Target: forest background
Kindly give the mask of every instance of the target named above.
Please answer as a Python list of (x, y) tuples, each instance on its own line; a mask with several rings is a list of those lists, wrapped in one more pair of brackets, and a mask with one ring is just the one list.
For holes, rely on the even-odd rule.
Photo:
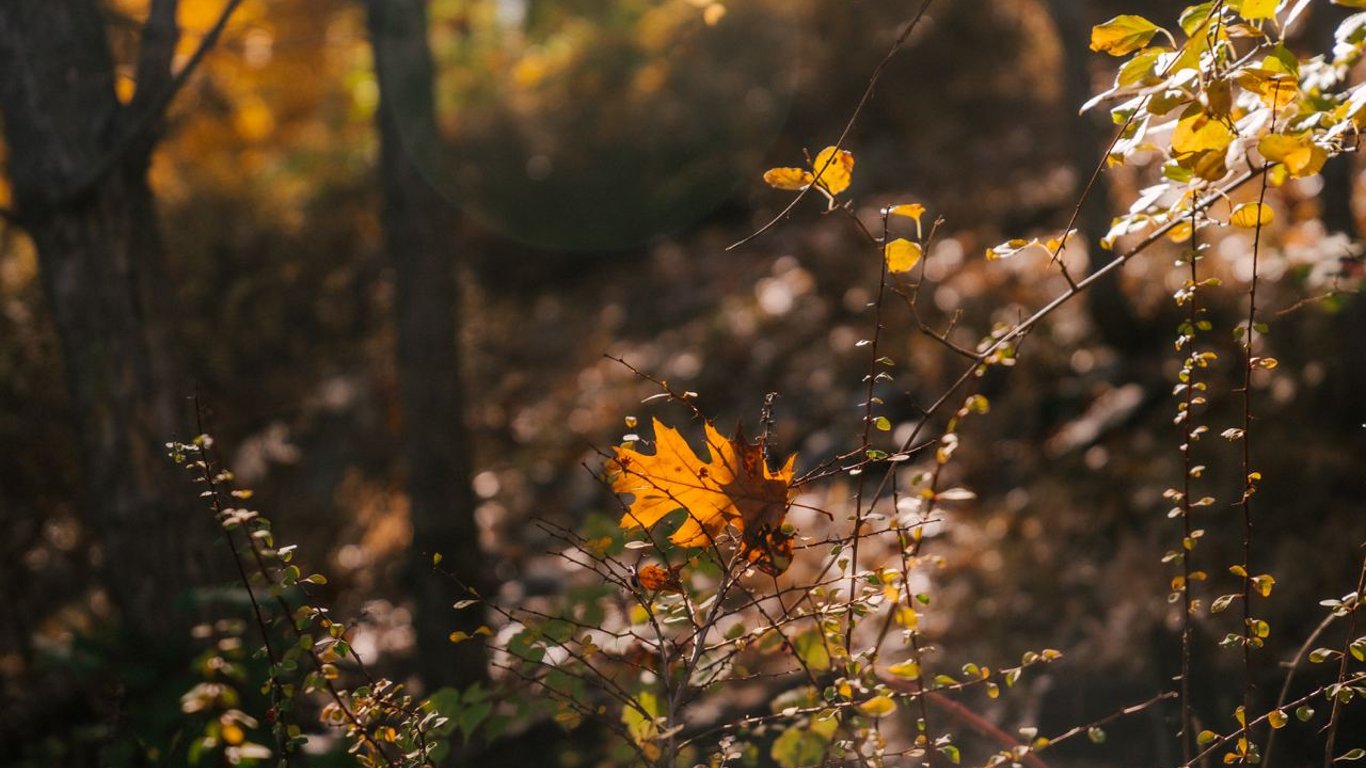
[[(572, 528), (612, 521), (618, 510), (595, 473), (632, 416), (688, 414), (641, 401), (660, 391), (637, 370), (692, 392), (718, 424), (757, 423), (766, 393), (777, 392), (773, 440), (787, 452), (824, 457), (857, 445), (867, 359), (860, 345), (880, 264), (854, 257), (855, 229), (811, 202), (764, 236), (728, 251), (787, 204), (760, 174), (833, 142), (909, 13), (899, 5), (858, 2), (434, 1), (428, 5), (435, 143), (405, 119), (386, 125), (372, 41), (380, 12), (359, 2), (244, 0), (216, 32), (223, 2), (182, 0), (167, 61), (182, 67), (208, 37), (213, 43), (144, 142), (158, 225), (165, 270), (141, 307), (158, 316), (149, 366), (176, 406), (131, 428), (158, 445), (208, 428), (283, 540), (328, 578), (313, 598), (354, 627), (352, 641), (379, 669), (426, 689), (483, 679), (445, 636), (469, 619), (432, 608), (454, 600), (424, 568), (438, 551), (507, 603), (557, 592), (569, 577), (542, 520)], [(1180, 315), (1170, 296), (1171, 247), (1135, 260), (1031, 336), (1010, 378), (986, 383), (994, 407), (955, 460), (956, 479), (976, 493), (938, 533), (936, 641), (975, 659), (1052, 645), (1069, 654), (1012, 704), (983, 703), (995, 721), (1077, 724), (1146, 697), (1173, 674), (1168, 578), (1154, 555), (1172, 535), (1162, 491), (1181, 471), (1170, 391), (1181, 361), (1170, 349)], [(188, 626), (224, 556), (187, 480), (145, 444), (115, 469), (91, 470), (105, 434), (86, 417), (106, 407), (80, 388), (81, 352), (60, 336), (63, 291), (45, 287), (32, 210), (13, 185), (0, 189), (0, 427), (0, 743), (15, 745), (0, 762), (44, 766), (174, 749), (184, 693), (193, 683)], [(934, 287), (921, 311), (967, 345), (1053, 296), (1061, 278), (1034, 256), (988, 265), (979, 254), (1005, 239), (1060, 231), (1113, 130), (1103, 109), (1078, 117), (1079, 105), (1111, 84), (1114, 62), (1087, 49), (1090, 26), (1132, 8), (1119, 1), (1015, 0), (937, 4), (889, 66), (845, 146), (857, 154), (853, 211), (871, 220), (883, 204), (922, 200), (944, 222), (924, 267)], [(1359, 277), (1356, 157), (1349, 155), (1276, 191), (1269, 307), (1278, 367), (1258, 380), (1262, 486), (1257, 561), (1290, 574), (1269, 604), (1277, 630), (1261, 663), (1270, 675), (1322, 618), (1317, 601), (1350, 590), (1365, 536), (1366, 306), (1332, 276)], [(119, 0), (101, 5), (114, 99), (138, 107), (158, 3)], [(914, 385), (886, 402), (893, 435), (956, 376), (953, 352), (914, 332), (910, 315), (887, 317)], [(1107, 174), (1077, 223), (1094, 244), (1145, 183), (1132, 169)], [(104, 510), (127, 475), (144, 477), (176, 517), (111, 526)], [(1316, 1), (1291, 39), (1304, 50), (1328, 50), (1345, 9)], [(405, 206), (393, 183), (444, 211), (424, 242), (394, 238)], [(447, 284), (432, 323), (405, 313), (422, 284)], [(1202, 686), (1239, 669), (1232, 654), (1201, 660)], [(1215, 253), (1231, 280), (1246, 269), (1236, 240)], [(22, 176), (9, 112), (2, 179)], [(1156, 712), (1120, 724), (1138, 734), (1159, 731)], [(1151, 19), (1174, 17), (1181, 3), (1146, 3)], [(1157, 737), (1150, 752), (1111, 760), (1171, 759)], [(500, 761), (543, 758), (503, 744)], [(1233, 296), (1210, 310), (1233, 319), (1240, 310)], [(400, 118), (422, 100), (390, 95)], [(568, 739), (564, 764), (593, 753)], [(457, 399), (405, 388), (419, 378)], [(440, 243), (420, 265), (404, 255)], [(460, 356), (441, 345), (458, 328)]]

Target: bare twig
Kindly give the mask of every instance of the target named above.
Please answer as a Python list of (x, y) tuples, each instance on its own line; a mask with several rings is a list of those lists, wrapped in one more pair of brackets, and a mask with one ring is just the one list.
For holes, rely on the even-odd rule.
[[(855, 124), (873, 95), (882, 73), (917, 27), (933, 0), (922, 0), (920, 7), (914, 16), (905, 26), (882, 59), (874, 69), (859, 101), (834, 145), (837, 151), (843, 147)], [(725, 250), (729, 251), (739, 247), (759, 237), (788, 216), (815, 185), (814, 183), (797, 194), (782, 211), (754, 232), (729, 246)], [(822, 172), (834, 159), (837, 153), (833, 153), (823, 166), (815, 171), (815, 177), (819, 178)]]

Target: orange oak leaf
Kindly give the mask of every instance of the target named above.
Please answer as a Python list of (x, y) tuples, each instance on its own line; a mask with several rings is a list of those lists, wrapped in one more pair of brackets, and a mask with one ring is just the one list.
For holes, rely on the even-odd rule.
[(654, 419), (655, 453), (645, 454), (628, 447), (617, 447), (607, 469), (615, 473), (612, 490), (635, 497), (619, 523), (624, 530), (653, 528), (668, 513), (683, 508), (689, 515), (670, 538), (676, 544), (687, 547), (707, 547), (731, 527), (740, 533), (741, 554), (753, 565), (774, 576), (783, 572), (791, 562), (791, 531), (785, 523), (796, 455), (791, 456), (779, 471), (770, 470), (764, 460), (761, 446), (749, 444), (741, 433), (730, 439), (725, 438), (709, 423), (705, 425), (709, 461), (702, 461), (677, 431)]

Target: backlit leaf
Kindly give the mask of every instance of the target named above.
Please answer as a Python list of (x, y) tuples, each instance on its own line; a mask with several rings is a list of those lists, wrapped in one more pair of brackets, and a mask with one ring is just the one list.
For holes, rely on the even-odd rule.
[(903, 238), (898, 238), (887, 244), (885, 254), (888, 269), (892, 272), (897, 273), (910, 271), (918, 264), (922, 256), (922, 248), (919, 243), (913, 242)]
[(764, 181), (774, 188), (791, 191), (798, 191), (804, 189), (812, 183), (814, 179), (811, 173), (801, 168), (785, 167), (778, 167), (766, 171), (764, 175)]
[(1201, 110), (1180, 119), (1172, 135), (1171, 146), (1178, 159), (1185, 155), (1192, 155), (1207, 151), (1224, 152), (1235, 137), (1232, 131), (1223, 121), (1212, 118)]
[(756, 567), (775, 576), (784, 571), (791, 560), (792, 533), (785, 523), (795, 455), (777, 472), (768, 469), (760, 446), (749, 444), (741, 434), (726, 440), (710, 423), (705, 424), (709, 461), (699, 459), (678, 431), (654, 420), (655, 454), (646, 454), (629, 447), (618, 446), (606, 469), (615, 475), (611, 485), (615, 492), (635, 497), (619, 523), (624, 530), (651, 528), (675, 509), (686, 509), (688, 517), (670, 538), (673, 543), (687, 547), (709, 547), (729, 526), (742, 533), (741, 551)]
[(1268, 160), (1283, 163), (1291, 176), (1296, 177), (1310, 176), (1318, 173), (1326, 162), (1327, 154), (1325, 150), (1312, 142), (1308, 136), (1292, 136), (1281, 134), (1269, 134), (1261, 139), (1258, 144), (1258, 151)]
[(888, 672), (894, 676), (906, 679), (919, 679), (921, 675), (921, 670), (919, 664), (912, 660), (908, 660), (888, 667)]
[(903, 204), (895, 206), (889, 210), (890, 215), (896, 215), (910, 218), (919, 223), (926, 208), (921, 204), (915, 203), (913, 204)]
[(1104, 52), (1114, 56), (1123, 56), (1145, 47), (1161, 28), (1139, 15), (1120, 15), (1092, 29), (1090, 46), (1093, 51)]
[(1234, 226), (1245, 228), (1251, 228), (1269, 225), (1274, 219), (1274, 214), (1270, 207), (1262, 203), (1245, 203), (1237, 206), (1234, 210), (1229, 221)]
[(1279, 0), (1244, 0), (1239, 11), (1241, 16), (1245, 19), (1252, 21), (1261, 19), (1274, 18)]
[(855, 159), (850, 152), (831, 146), (822, 150), (815, 158), (812, 165), (816, 178), (816, 184), (824, 189), (832, 196), (838, 195), (850, 186)]
[(871, 698), (859, 704), (858, 708), (860, 712), (868, 716), (878, 718), (883, 717), (895, 711), (896, 707), (896, 702), (888, 696), (880, 695)]

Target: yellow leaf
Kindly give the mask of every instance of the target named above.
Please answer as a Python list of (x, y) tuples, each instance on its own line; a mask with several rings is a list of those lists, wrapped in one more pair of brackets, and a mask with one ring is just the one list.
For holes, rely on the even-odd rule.
[(1260, 94), (1262, 103), (1278, 110), (1296, 101), (1301, 95), (1296, 75), (1283, 71), (1285, 67), (1276, 59), (1268, 57), (1260, 67), (1248, 67), (1238, 70), (1236, 80), (1245, 90)]
[(907, 272), (914, 268), (919, 262), (922, 256), (922, 248), (919, 244), (903, 238), (897, 238), (886, 245), (885, 254), (888, 269), (892, 272)]
[(1278, 709), (1270, 712), (1267, 717), (1268, 722), (1273, 729), (1279, 729), (1284, 727), (1288, 721), (1288, 715), (1283, 711)]
[(1135, 15), (1120, 15), (1092, 29), (1090, 46), (1093, 51), (1104, 52), (1114, 56), (1122, 56), (1145, 47), (1160, 28), (1141, 16)]
[(655, 453), (645, 454), (628, 447), (617, 446), (607, 468), (616, 475), (612, 482), (613, 491), (635, 497), (619, 523), (624, 530), (650, 528), (674, 510), (685, 509), (688, 517), (670, 537), (674, 544), (687, 547), (710, 547), (729, 526), (742, 533), (741, 552), (752, 564), (773, 576), (784, 571), (791, 560), (793, 534), (785, 522), (795, 454), (776, 472), (769, 469), (763, 457), (761, 446), (749, 444), (741, 433), (730, 439), (723, 438), (710, 423), (704, 424), (709, 460), (698, 458), (679, 432), (654, 419)]
[(896, 608), (895, 617), (897, 624), (903, 628), (913, 630), (918, 627), (918, 614), (914, 609), (909, 606), (902, 605)]
[(1251, 21), (1270, 18), (1274, 18), (1279, 0), (1243, 0), (1239, 13), (1245, 19)]
[(1258, 145), (1258, 151), (1268, 160), (1284, 164), (1292, 177), (1310, 176), (1319, 173), (1327, 159), (1327, 152), (1312, 142), (1308, 136), (1290, 136), (1282, 134), (1269, 134), (1261, 139)]
[(768, 170), (764, 175), (764, 181), (774, 188), (791, 191), (798, 191), (804, 189), (812, 183), (813, 177), (811, 173), (801, 168), (780, 167)]
[(985, 254), (986, 260), (996, 260), (1008, 258), (1016, 254), (1026, 248), (1038, 244), (1037, 239), (1033, 240), (1028, 240), (1017, 238), (987, 249)]
[(720, 3), (715, 2), (706, 6), (703, 12), (703, 17), (704, 23), (708, 26), (715, 26), (725, 15), (727, 11), (726, 7)]
[(1211, 118), (1203, 112), (1197, 112), (1179, 121), (1172, 135), (1171, 146), (1174, 153), (1179, 156), (1208, 151), (1224, 152), (1233, 140), (1234, 134), (1222, 121)]
[(889, 212), (890, 215), (895, 215), (902, 216), (914, 219), (918, 224), (921, 220), (921, 218), (926, 209), (922, 204), (915, 203), (913, 204), (902, 204), (892, 207)]
[(859, 711), (868, 716), (878, 718), (888, 715), (895, 711), (896, 707), (896, 702), (888, 696), (882, 695), (878, 695), (863, 702), (858, 705)]
[(816, 157), (812, 165), (814, 171), (817, 177), (816, 184), (821, 187), (832, 196), (838, 195), (850, 186), (854, 164), (854, 157), (850, 152), (831, 146), (822, 150)]
[(1269, 225), (1274, 219), (1273, 210), (1268, 206), (1261, 203), (1246, 203), (1236, 206), (1230, 218), (1230, 224), (1237, 227), (1250, 228)]
[(907, 660), (907, 661), (896, 664), (888, 668), (888, 672), (897, 677), (908, 679), (919, 679), (921, 676), (920, 666), (915, 661)]
[(1264, 598), (1269, 597), (1273, 589), (1276, 580), (1269, 574), (1262, 574), (1251, 579), (1250, 582), (1253, 589)]

